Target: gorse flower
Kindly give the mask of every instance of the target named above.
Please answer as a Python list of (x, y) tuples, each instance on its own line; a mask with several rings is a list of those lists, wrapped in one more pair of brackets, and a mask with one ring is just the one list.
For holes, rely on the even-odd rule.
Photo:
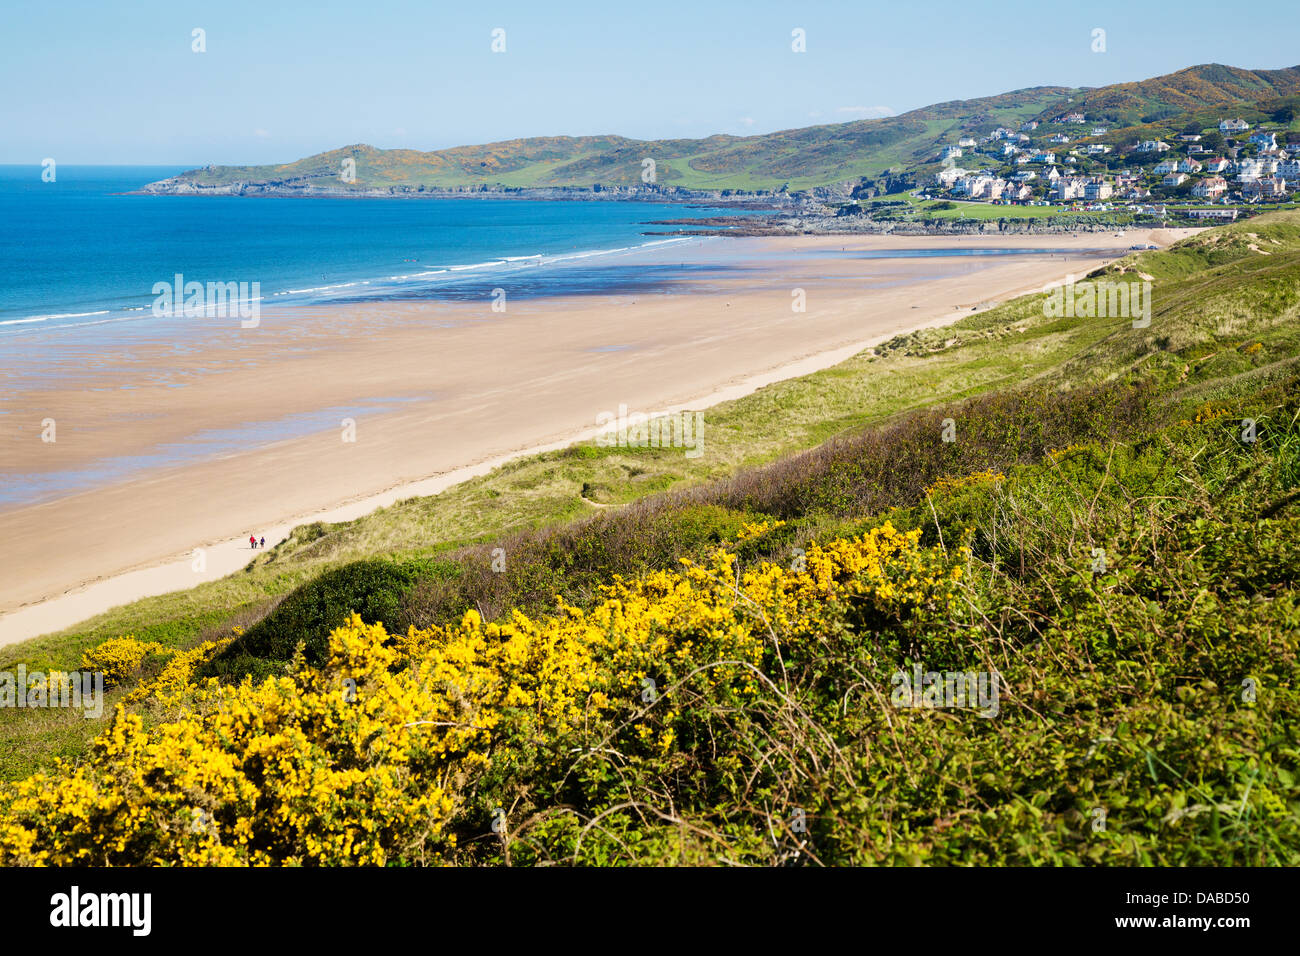
[[(810, 545), (803, 570), (763, 562), (738, 573), (736, 556), (720, 549), (707, 561), (608, 584), (589, 609), (560, 604), (554, 614), (534, 619), (516, 611), (505, 622), (486, 622), (472, 609), (456, 624), (392, 634), (355, 616), (331, 634), (328, 660), (318, 669), (298, 659), (286, 676), (231, 686), (193, 682), (194, 668), (230, 642), (210, 642), (171, 656), (156, 679), (141, 684), (128, 696), (174, 713), (153, 727), (120, 705), (87, 759), (0, 789), (0, 863), (104, 865), (213, 864), (437, 864), (458, 853), (457, 831), (476, 828), (507, 791), (522, 792), (521, 775), (588, 788), (589, 798), (610, 785), (594, 754), (631, 774), (639, 763), (683, 767), (703, 728), (688, 703), (703, 694), (739, 714), (802, 658), (815, 659), (817, 642), (844, 629), (847, 608), (864, 604), (886, 619), (949, 613), (961, 569), (954, 559), (887, 524), (857, 537)], [(136, 670), (145, 653), (123, 638), (86, 655), (124, 677)], [(534, 802), (560, 798), (537, 782), (528, 796)]]

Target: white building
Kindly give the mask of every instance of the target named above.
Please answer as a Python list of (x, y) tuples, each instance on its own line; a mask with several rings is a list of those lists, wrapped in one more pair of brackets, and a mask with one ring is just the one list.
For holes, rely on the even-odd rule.
[(1087, 184), (1085, 180), (1072, 177), (1062, 177), (1053, 184), (1053, 197), (1059, 201), (1067, 201), (1084, 197)]
[(942, 187), (947, 188), (951, 187), (957, 180), (969, 175), (968, 171), (957, 167), (950, 167), (942, 170), (935, 175), (936, 182)]

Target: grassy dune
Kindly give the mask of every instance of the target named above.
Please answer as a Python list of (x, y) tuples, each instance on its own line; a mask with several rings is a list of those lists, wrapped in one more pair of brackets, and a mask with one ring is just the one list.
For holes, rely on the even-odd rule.
[[(435, 498), (411, 500), (348, 524), (307, 527), (224, 582), (131, 605), (63, 633), (4, 650), (0, 664), (75, 668), (85, 652), (122, 663), (115, 700), (131, 699), (110, 744), (87, 751), (90, 723), (31, 711), (3, 713), (4, 776), (51, 770), (0, 802), (0, 853), (12, 860), (139, 862), (545, 862), (1294, 864), (1297, 860), (1300, 600), (1295, 579), (1300, 523), (1300, 215), (1278, 213), (1119, 261), (1094, 278), (1154, 284), (1152, 325), (1135, 330), (1128, 318), (1046, 318), (1041, 296), (1029, 296), (949, 326), (903, 336), (839, 366), (710, 410), (703, 458), (583, 446), (522, 460)], [(898, 707), (890, 683), (912, 669), (997, 673), (1004, 689), (994, 718), (963, 709)], [(263, 712), (294, 745), (284, 772), (330, 779), (329, 799), (268, 782), (263, 739), (230, 718)], [(236, 776), (190, 780), (161, 740), (180, 740)], [(151, 822), (125, 833), (87, 821), (125, 800)], [(195, 840), (165, 822), (208, 813)], [(154, 646), (147, 653), (105, 640), (129, 633)], [(367, 706), (351, 709), (338, 689), (350, 681)], [(491, 825), (499, 810), (510, 822), (504, 841)], [(79, 796), (61, 803), (61, 779)]]

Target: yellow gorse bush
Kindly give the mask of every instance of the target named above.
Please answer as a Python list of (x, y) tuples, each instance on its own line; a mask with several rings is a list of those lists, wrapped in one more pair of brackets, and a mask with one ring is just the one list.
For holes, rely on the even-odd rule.
[(173, 651), (153, 642), (143, 642), (130, 635), (110, 639), (83, 653), (82, 664), (87, 669), (103, 672), (106, 686), (114, 686), (126, 683), (139, 676), (145, 660), (152, 655), (166, 656)]
[(763, 562), (739, 572), (734, 554), (716, 551), (708, 561), (608, 584), (589, 609), (560, 604), (556, 613), (534, 619), (516, 611), (503, 623), (486, 623), (472, 610), (456, 624), (394, 635), (355, 616), (331, 634), (329, 660), (319, 669), (296, 660), (286, 676), (232, 686), (191, 682), (193, 667), (224, 645), (211, 643), (174, 656), (143, 696), (180, 711), (154, 727), (120, 706), (87, 760), (0, 789), (0, 862), (7, 864), (434, 864), (454, 858), (458, 833), (486, 813), (482, 792), (509, 779), (514, 766), (532, 759), (552, 768), (603, 748), (625, 761), (671, 759), (693, 717), (679, 702), (684, 687), (708, 688), (741, 706), (779, 678), (774, 655), (798, 656), (800, 644), (842, 627), (845, 607), (859, 602), (888, 617), (950, 611), (961, 559), (919, 545), (919, 532), (900, 532), (887, 524), (858, 537), (810, 545), (804, 561), (793, 567)]
[(759, 522), (744, 522), (737, 536), (737, 542), (750, 540), (760, 537), (784, 526), (786, 522), (779, 520), (766, 520)]
[(931, 496), (943, 492), (949, 492), (964, 488), (983, 486), (1005, 480), (1005, 475), (990, 468), (983, 471), (964, 476), (943, 476), (926, 490), (926, 494)]

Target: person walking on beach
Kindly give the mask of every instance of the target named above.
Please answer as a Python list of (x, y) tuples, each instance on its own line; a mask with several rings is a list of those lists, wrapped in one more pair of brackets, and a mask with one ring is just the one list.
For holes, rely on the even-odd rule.
[(264, 549), (265, 545), (265, 539), (263, 535), (259, 541), (259, 549)]
[(257, 546), (257, 542), (254, 536), (250, 535), (250, 548), (254, 550)]

